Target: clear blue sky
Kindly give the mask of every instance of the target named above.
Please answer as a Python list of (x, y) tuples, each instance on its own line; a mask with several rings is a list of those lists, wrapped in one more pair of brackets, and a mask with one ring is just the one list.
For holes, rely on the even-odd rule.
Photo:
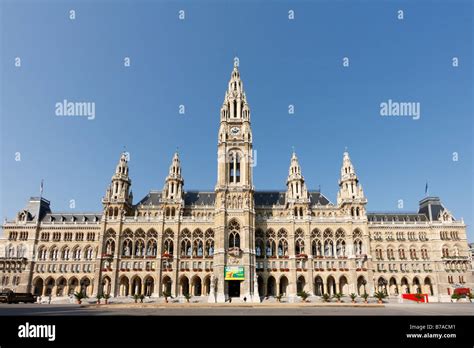
[[(1, 217), (13, 218), (31, 196), (39, 194), (40, 180), (44, 178), (44, 196), (50, 200), (54, 211), (69, 211), (69, 199), (76, 200), (76, 211), (100, 211), (102, 198), (124, 145), (131, 154), (130, 170), (136, 202), (151, 189), (161, 189), (174, 151), (179, 146), (186, 189), (214, 189), (216, 178), (216, 148), (220, 109), (235, 55), (240, 58), (240, 69), (251, 110), (254, 141), (258, 162), (253, 174), (256, 189), (285, 189), (292, 146), (296, 149), (309, 189), (320, 189), (335, 203), (343, 150), (347, 146), (368, 200), (368, 211), (397, 211), (397, 200), (404, 199), (404, 211), (416, 211), (428, 180), (430, 194), (440, 196), (447, 208), (470, 225), (474, 222), (473, 195), (473, 6), (471, 1), (199, 1), (6, 1), (1, 4)], [(63, 100), (96, 102), (96, 119), (55, 117), (55, 103)], [(379, 115), (379, 104), (389, 100), (421, 103), (421, 118), (416, 121), (403, 117), (384, 118)], [(123, 68), (123, 58), (131, 57), (131, 68)], [(342, 57), (350, 57), (350, 68), (342, 67)], [(397, 9), (404, 9), (405, 20), (397, 20)], [(452, 57), (459, 57), (459, 68), (451, 67)], [(288, 115), (288, 104), (295, 104), (295, 115)], [(180, 103), (186, 106), (186, 115), (177, 113)], [(15, 57), (21, 57), (22, 68), (14, 67)], [(73, 22), (68, 18), (70, 8), (77, 12)], [(178, 20), (178, 12), (185, 9), (186, 20)], [(295, 10), (295, 21), (288, 20), (289, 9)], [(459, 152), (459, 162), (452, 161), (452, 152)], [(15, 152), (21, 152), (21, 161), (15, 161)], [(470, 241), (474, 235), (469, 225)]]

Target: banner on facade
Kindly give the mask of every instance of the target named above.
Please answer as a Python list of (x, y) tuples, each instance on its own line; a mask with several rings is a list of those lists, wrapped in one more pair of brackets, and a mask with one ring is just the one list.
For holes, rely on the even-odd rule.
[(225, 280), (244, 280), (244, 267), (242, 266), (225, 266)]

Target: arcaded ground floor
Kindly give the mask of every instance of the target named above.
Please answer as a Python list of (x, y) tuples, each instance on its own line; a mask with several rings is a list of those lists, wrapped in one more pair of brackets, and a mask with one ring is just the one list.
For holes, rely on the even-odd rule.
[(404, 316), (450, 316), (455, 315), (474, 316), (474, 303), (433, 303), (427, 304), (405, 303), (401, 304), (389, 302), (381, 306), (354, 307), (333, 305), (323, 307), (301, 304), (276, 304), (272, 305), (244, 304), (209, 305), (191, 304), (187, 305), (179, 304), (151, 304), (144, 307), (140, 304), (97, 306), (88, 305), (82, 306), (71, 304), (0, 304), (0, 316), (44, 315), (59, 316), (71, 315), (84, 316), (136, 315), (155, 315), (159, 316), (180, 315), (219, 316), (223, 315), (238, 316), (260, 315), (271, 316), (293, 315), (298, 316), (317, 316), (321, 315), (328, 316), (348, 315), (383, 316), (399, 315)]

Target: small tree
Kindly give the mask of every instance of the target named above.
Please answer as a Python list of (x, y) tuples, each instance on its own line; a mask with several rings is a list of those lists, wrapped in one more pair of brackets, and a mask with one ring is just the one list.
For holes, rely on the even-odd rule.
[(324, 302), (330, 302), (330, 295), (326, 293), (322, 295), (322, 298)]
[(307, 291), (302, 291), (296, 294), (298, 295), (298, 296), (302, 298), (302, 302), (306, 302), (307, 298), (309, 297), (309, 293), (305, 292)]
[(185, 300), (186, 298), (187, 303), (189, 303), (191, 298), (193, 297), (188, 293), (187, 293), (185, 294), (184, 295)]
[(83, 299), (85, 299), (89, 297), (84, 293), (81, 291), (78, 292), (74, 293), (74, 297), (75, 297), (79, 305), (80, 304), (81, 304)]
[(144, 298), (145, 298), (144, 294), (141, 294), (139, 297), (141, 303), (143, 303)]
[(343, 295), (342, 293), (336, 293), (333, 295), (334, 299), (335, 297), (338, 303), (342, 302), (341, 301), (341, 297), (342, 299)]
[(364, 303), (368, 303), (368, 299), (369, 295), (365, 292), (363, 292), (365, 293), (360, 296), (364, 299)]
[(111, 296), (109, 295), (111, 294), (106, 294), (104, 295), (105, 303), (106, 304), (108, 304), (108, 301)]
[(97, 302), (97, 304), (100, 304), (101, 303), (101, 299), (105, 297), (101, 294), (99, 292), (96, 296)]
[(379, 291), (374, 293), (374, 297), (377, 298), (378, 302), (378, 303), (382, 303), (384, 298), (386, 297), (386, 295), (383, 291)]
[(357, 296), (355, 293), (351, 293), (350, 296), (353, 304), (354, 302), (355, 304), (355, 300)]

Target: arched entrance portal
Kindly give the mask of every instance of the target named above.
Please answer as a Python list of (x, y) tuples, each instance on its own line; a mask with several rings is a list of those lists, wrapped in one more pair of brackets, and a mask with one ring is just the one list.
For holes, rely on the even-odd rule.
[(362, 294), (367, 293), (366, 285), (367, 283), (366, 279), (362, 276), (359, 276), (357, 280), (357, 291), (359, 296), (364, 295)]
[(169, 276), (164, 276), (162, 280), (162, 294), (166, 293), (171, 294), (172, 292), (172, 282)]
[(264, 282), (261, 276), (258, 276), (258, 286), (259, 296), (264, 296), (265, 294)]
[(279, 294), (283, 296), (286, 296), (287, 294), (288, 282), (288, 278), (287, 280), (286, 276), (282, 276), (280, 279), (280, 289)]
[(150, 276), (145, 279), (145, 296), (150, 296), (153, 294), (154, 290), (154, 279)]
[(179, 286), (180, 284), (180, 295), (184, 296), (189, 294), (189, 281), (187, 277), (185, 276), (183, 276), (180, 281)]
[(324, 292), (323, 280), (322, 279), (320, 276), (318, 276), (315, 278), (315, 282), (314, 295), (318, 296), (322, 296)]
[(270, 276), (267, 281), (267, 296), (275, 296), (276, 294), (276, 282), (274, 277), (272, 276)]
[(428, 294), (428, 295), (432, 296), (434, 295), (433, 286), (430, 278), (428, 277), (426, 277), (424, 281), (424, 293)]
[(337, 292), (335, 279), (334, 278), (333, 276), (329, 276), (327, 280), (327, 284), (328, 294), (332, 296), (333, 295)]
[(34, 289), (33, 291), (34, 295), (39, 296), (40, 296), (44, 293), (43, 292), (44, 283), (42, 278), (37, 278), (34, 282)]
[(305, 289), (305, 278), (303, 276), (299, 276), (297, 280), (297, 293), (303, 292)]
[(349, 287), (347, 279), (345, 276), (341, 276), (339, 282), (339, 292), (346, 295), (349, 293)]

